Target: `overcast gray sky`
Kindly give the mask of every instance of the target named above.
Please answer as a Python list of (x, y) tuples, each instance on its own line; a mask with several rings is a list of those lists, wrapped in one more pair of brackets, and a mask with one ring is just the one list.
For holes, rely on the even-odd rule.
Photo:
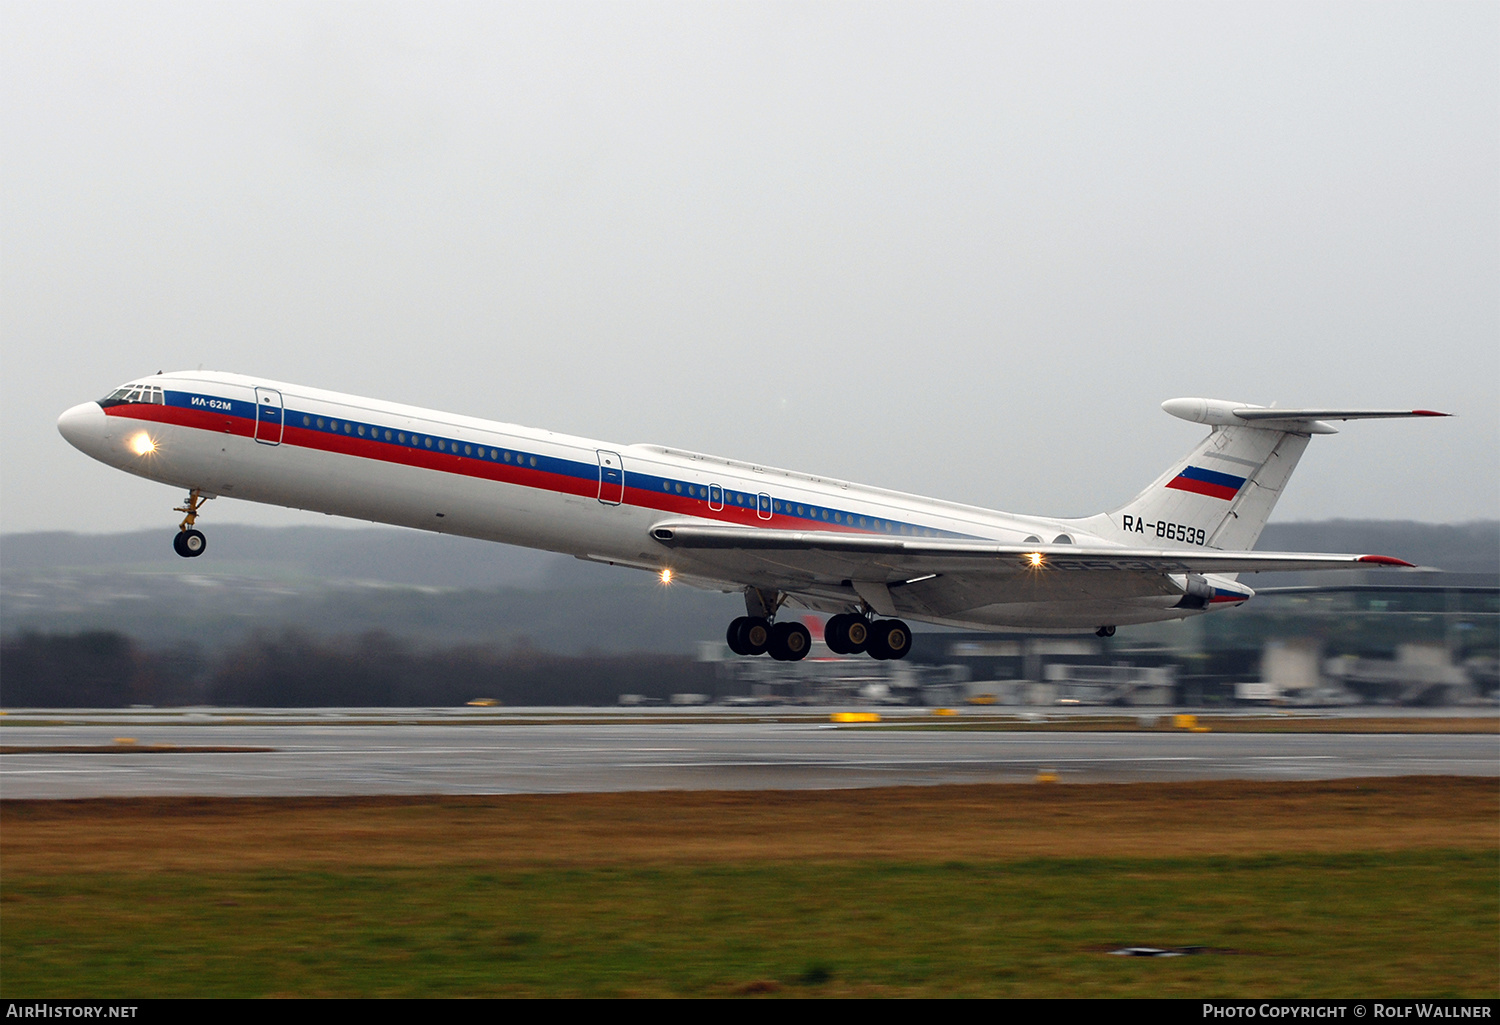
[[(1191, 394), (1285, 405), (1429, 407), (1459, 412), (1459, 420), (1355, 424), (1312, 445), (1275, 518), (1344, 517), (1459, 521), (1500, 516), (1500, 4), (433, 3), (5, 3), (0, 6), (0, 276), (4, 382), (0, 528), (99, 531), (175, 526), (176, 492), (94, 464), (55, 433), (58, 412), (143, 373), (203, 365), (608, 439), (671, 444), (1021, 512), (1075, 515), (1117, 506), (1199, 439), (1200, 429), (1159, 412), (1162, 399)], [(328, 523), (326, 518), (222, 500), (205, 522)]]

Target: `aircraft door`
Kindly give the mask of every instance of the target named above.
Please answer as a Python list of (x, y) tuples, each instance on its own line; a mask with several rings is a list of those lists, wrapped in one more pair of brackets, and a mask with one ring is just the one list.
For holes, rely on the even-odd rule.
[(757, 496), (757, 514), (760, 519), (764, 520), (768, 520), (772, 518), (772, 500), (770, 495), (762, 493)]
[(282, 396), (278, 390), (259, 387), (255, 388), (257, 410), (256, 415), (255, 441), (268, 445), (279, 445), (282, 441), (284, 416)]
[(600, 475), (600, 482), (598, 500), (605, 505), (619, 505), (623, 501), (624, 477), (622, 460), (618, 454), (604, 450), (597, 450)]

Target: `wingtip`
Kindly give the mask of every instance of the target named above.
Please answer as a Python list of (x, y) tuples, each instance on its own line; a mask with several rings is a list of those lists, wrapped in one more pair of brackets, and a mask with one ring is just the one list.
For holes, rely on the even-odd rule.
[(1455, 414), (1437, 411), (1423, 409), (1411, 410), (1411, 415), (1415, 416), (1434, 417), (1451, 417)]
[(1358, 558), (1357, 562), (1400, 567), (1415, 568), (1415, 564), (1397, 558), (1378, 555), (1365, 555)]

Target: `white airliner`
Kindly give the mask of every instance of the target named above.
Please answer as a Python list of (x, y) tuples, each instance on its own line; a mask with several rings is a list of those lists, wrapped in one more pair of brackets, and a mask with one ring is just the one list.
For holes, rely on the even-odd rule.
[(1178, 619), (1245, 602), (1255, 593), (1235, 578), (1241, 572), (1411, 564), (1386, 556), (1251, 552), (1311, 435), (1336, 432), (1324, 421), (1449, 415), (1426, 410), (1275, 409), (1194, 397), (1162, 403), (1168, 414), (1212, 427), (1208, 436), (1131, 501), (1114, 511), (1080, 519), (1020, 516), (666, 447), (614, 444), (228, 373), (199, 371), (145, 377), (62, 413), (57, 427), (70, 444), (108, 465), (189, 491), (174, 546), (182, 557), (200, 556), (207, 543), (195, 524), (206, 499), (224, 496), (561, 552), (604, 563), (649, 570), (667, 580), (744, 594), (747, 614), (732, 621), (726, 636), (734, 651), (796, 661), (811, 647), (808, 629), (794, 617), (775, 618), (785, 605), (833, 613), (824, 636), (834, 653), (901, 659), (911, 648), (910, 630), (899, 617), (936, 624), (1113, 633), (1118, 625)]

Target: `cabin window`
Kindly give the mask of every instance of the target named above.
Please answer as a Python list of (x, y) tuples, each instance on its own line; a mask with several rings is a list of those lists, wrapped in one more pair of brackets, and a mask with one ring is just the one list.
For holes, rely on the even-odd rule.
[(302, 419), (304, 426), (311, 426), (311, 417), (304, 415)]
[(499, 457), (499, 453), (498, 450), (490, 450), (490, 458), (493, 460), (498, 461)]
[(358, 425), (357, 430), (357, 434), (362, 437), (365, 435), (365, 429), (364, 425)]
[(343, 431), (347, 434), (351, 433), (351, 424), (348, 422), (344, 422), (343, 427)]
[(425, 437), (424, 440), (425, 447), (430, 449), (432, 446), (432, 439), (429, 437)]
[(464, 447), (464, 454), (467, 456), (472, 454), (472, 447), (467, 444)]
[(316, 427), (321, 430), (325, 428), (325, 422), (321, 417), (316, 420)]
[(507, 463), (511, 461), (511, 454), (508, 450), (503, 453), (503, 460)]
[(537, 464), (537, 457), (531, 456), (529, 461), (531, 466), (535, 467)]
[(681, 494), (682, 492), (682, 487), (681, 483), (677, 483), (675, 486), (676, 493)]
[(406, 441), (406, 437), (403, 432), (397, 432), (397, 438), (398, 442), (404, 444)]
[(387, 442), (391, 441), (393, 436), (391, 430), (384, 430), (384, 438)]

